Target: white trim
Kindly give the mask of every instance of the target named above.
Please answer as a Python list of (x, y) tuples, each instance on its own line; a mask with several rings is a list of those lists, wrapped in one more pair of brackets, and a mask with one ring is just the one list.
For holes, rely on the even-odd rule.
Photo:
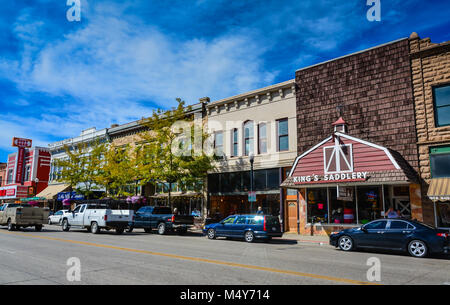
[(306, 155), (313, 151), (330, 140), (333, 137), (331, 136), (330, 136), (318, 144), (314, 146), (310, 149), (305, 152), (297, 157), (292, 167), (290, 172), (289, 177), (291, 177), (293, 172), (293, 169), (295, 169), (298, 163), (298, 161)]
[(363, 140), (338, 132), (335, 133), (335, 134), (351, 140), (356, 141), (375, 148), (379, 149), (384, 151), (389, 158), (390, 160), (396, 168), (397, 169), (401, 169), (400, 167), (391, 154), (388, 149), (382, 146)]

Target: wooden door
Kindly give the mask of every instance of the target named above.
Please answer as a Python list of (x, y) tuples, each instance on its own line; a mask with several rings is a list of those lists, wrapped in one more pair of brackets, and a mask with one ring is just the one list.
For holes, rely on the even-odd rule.
[(287, 201), (286, 204), (287, 205), (286, 212), (286, 231), (289, 232), (297, 232), (297, 202), (295, 201)]

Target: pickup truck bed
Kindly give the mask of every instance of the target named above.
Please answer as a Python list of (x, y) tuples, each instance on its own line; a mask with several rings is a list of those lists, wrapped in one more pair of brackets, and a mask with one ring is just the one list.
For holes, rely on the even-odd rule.
[(168, 207), (162, 207), (146, 206), (141, 208), (136, 212), (135, 216), (134, 221), (130, 222), (129, 225), (130, 231), (134, 228), (143, 228), (146, 232), (150, 232), (154, 229), (157, 229), (158, 233), (162, 235), (169, 231), (173, 231), (176, 230), (177, 232), (182, 234), (186, 232), (188, 228), (194, 225), (194, 217), (190, 215), (175, 215), (171, 213), (171, 209)]
[(128, 227), (128, 223), (133, 219), (133, 210), (113, 210), (104, 205), (94, 204), (83, 204), (76, 207), (74, 211), (66, 213), (63, 217), (62, 222), (62, 227), (63, 231), (69, 231), (71, 227), (75, 227), (88, 229), (92, 233), (97, 234), (103, 229), (109, 230), (111, 229), (115, 229), (117, 234), (121, 234)]

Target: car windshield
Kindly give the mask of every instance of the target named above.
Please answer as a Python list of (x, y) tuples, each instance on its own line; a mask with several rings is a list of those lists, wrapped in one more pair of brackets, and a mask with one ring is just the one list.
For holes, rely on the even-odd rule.
[(231, 216), (227, 218), (222, 221), (224, 224), (233, 224), (233, 223), (236, 218), (236, 216)]
[(423, 223), (418, 221), (414, 221), (413, 224), (417, 224), (416, 225), (424, 227), (430, 229), (434, 230), (437, 228), (433, 226), (428, 224)]

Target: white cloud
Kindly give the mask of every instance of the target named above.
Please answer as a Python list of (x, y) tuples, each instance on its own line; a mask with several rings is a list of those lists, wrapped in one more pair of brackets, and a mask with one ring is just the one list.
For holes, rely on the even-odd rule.
[[(14, 34), (23, 43), (19, 60), (0, 60), (0, 74), (14, 82), (19, 90), (26, 93), (39, 92), (55, 97), (61, 97), (61, 102), (45, 107), (35, 104), (38, 116), (26, 119), (13, 114), (3, 114), (0, 118), (3, 138), (9, 139), (13, 136), (23, 136), (36, 138), (38, 143), (52, 136), (61, 138), (77, 136), (82, 129), (93, 126), (100, 128), (108, 127), (111, 122), (124, 123), (150, 114), (154, 104), (164, 107), (175, 106), (175, 97), (181, 97), (189, 104), (197, 102), (199, 97), (210, 96), (213, 100), (255, 89), (273, 82), (276, 73), (264, 72), (261, 57), (265, 49), (246, 35), (241, 33), (223, 35), (211, 40), (201, 39), (179, 40), (162, 32), (157, 28), (121, 18), (103, 7), (90, 8), (89, 22), (80, 23), (79, 28), (57, 41), (45, 41), (40, 22), (28, 21), (26, 11), (15, 25)], [(16, 101), (23, 104), (28, 101)]]

